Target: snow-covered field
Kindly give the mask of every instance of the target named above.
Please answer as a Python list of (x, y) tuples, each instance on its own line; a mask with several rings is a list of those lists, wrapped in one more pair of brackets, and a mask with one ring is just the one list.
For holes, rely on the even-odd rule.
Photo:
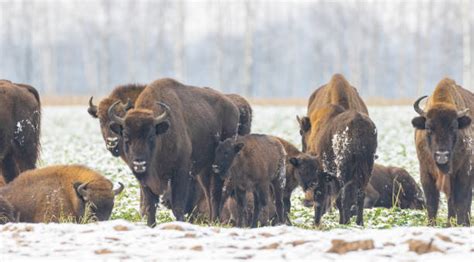
[[(56, 164), (84, 164), (101, 172), (115, 183), (119, 181), (127, 185), (123, 194), (117, 199), (112, 217), (113, 221), (86, 225), (56, 224), (10, 224), (0, 227), (0, 261), (29, 258), (56, 259), (137, 259), (155, 260), (178, 259), (280, 259), (333, 260), (337, 259), (398, 260), (428, 259), (443, 260), (448, 258), (474, 259), (474, 230), (469, 228), (436, 229), (420, 227), (426, 224), (425, 211), (412, 211), (392, 209), (365, 210), (366, 229), (362, 229), (355, 226), (338, 226), (337, 221), (337, 210), (323, 216), (323, 231), (312, 228), (313, 211), (301, 206), (302, 192), (298, 190), (294, 193), (291, 217), (296, 227), (284, 226), (271, 228), (245, 229), (200, 226), (174, 222), (169, 210), (160, 210), (157, 220), (163, 223), (153, 229), (145, 227), (138, 213), (138, 185), (125, 164), (106, 150), (100, 134), (98, 121), (87, 114), (86, 107), (47, 107), (43, 109), (41, 166)], [(405, 167), (419, 182), (418, 165), (413, 140), (413, 129), (409, 121), (415, 114), (412, 108), (408, 107), (371, 107), (370, 114), (377, 126), (379, 138), (377, 163)], [(300, 147), (300, 138), (295, 116), (305, 114), (305, 107), (259, 107), (255, 106), (254, 112), (253, 132), (280, 136)], [(332, 246), (332, 240), (358, 241), (369, 240), (346, 245), (335, 241), (333, 251), (340, 252), (363, 247), (369, 250), (348, 253), (342, 256), (327, 252)], [(441, 203), (440, 221), (446, 220), (446, 204)], [(425, 249), (432, 252), (422, 255), (410, 252), (410, 248), (421, 252)]]

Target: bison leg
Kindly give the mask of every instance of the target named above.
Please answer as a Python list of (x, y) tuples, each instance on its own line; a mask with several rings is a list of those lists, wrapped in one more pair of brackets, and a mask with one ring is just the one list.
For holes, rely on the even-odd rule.
[(2, 172), (5, 182), (8, 183), (12, 181), (18, 176), (19, 172), (17, 165), (12, 153), (9, 153), (4, 157), (2, 165)]
[(440, 196), (439, 192), (436, 187), (436, 184), (432, 177), (429, 173), (421, 171), (420, 173), (421, 181), (426, 200), (426, 204), (428, 212), (428, 222), (430, 226), (435, 226), (436, 224), (436, 219), (439, 203), (439, 196)]
[(454, 200), (454, 196), (452, 195), (448, 197), (448, 211), (447, 226), (450, 227), (451, 227), (451, 221), (456, 215), (455, 205)]
[(211, 221), (216, 221), (220, 216), (220, 210), (222, 199), (223, 180), (219, 177), (216, 175), (212, 175), (211, 180), (210, 192), (211, 204)]
[(240, 189), (236, 189), (235, 192), (235, 196), (237, 204), (237, 209), (239, 213), (237, 214), (236, 223), (238, 227), (242, 227), (246, 226), (247, 218), (247, 203), (246, 192)]
[(462, 177), (461, 175), (458, 175), (455, 184), (454, 188), (456, 188), (453, 193), (454, 203), (454, 208), (456, 213), (457, 219), (457, 224), (464, 226), (470, 226), (470, 212), (472, 200), (472, 191), (470, 181), (470, 177), (466, 176)]
[(260, 215), (261, 205), (261, 199), (263, 195), (264, 194), (260, 191), (262, 190), (256, 190), (253, 192), (254, 202), (254, 208), (252, 216), (251, 226), (252, 228), (256, 228), (258, 224), (258, 220)]
[(291, 211), (291, 192), (286, 191), (283, 197), (284, 212), (284, 216), (285, 222), (287, 225), (292, 225), (291, 221), (289, 217), (289, 215)]
[(364, 202), (365, 196), (365, 192), (363, 189), (359, 189), (357, 196), (357, 217), (356, 221), (357, 225), (362, 226), (364, 226), (363, 215)]
[(191, 195), (192, 177), (188, 175), (190, 170), (186, 168), (181, 168), (172, 176), (171, 181), (171, 200), (172, 210), (175, 217), (177, 221), (185, 221), (185, 213), (187, 205), (190, 200)]
[(283, 189), (281, 186), (280, 182), (277, 180), (273, 182), (274, 196), (275, 203), (277, 216), (277, 221), (280, 225), (281, 224), (285, 223), (285, 213), (283, 201)]
[(146, 214), (147, 218), (147, 225), (150, 227), (154, 227), (156, 224), (156, 213), (157, 205), (159, 202), (159, 196), (156, 196), (149, 188), (145, 186), (141, 186), (141, 193), (143, 194), (143, 198), (144, 210)]

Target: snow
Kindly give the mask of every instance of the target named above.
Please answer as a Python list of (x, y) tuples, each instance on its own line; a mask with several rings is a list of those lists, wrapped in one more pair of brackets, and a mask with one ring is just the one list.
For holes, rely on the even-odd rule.
[[(474, 228), (464, 228), (437, 229), (429, 228), (398, 228), (390, 230), (378, 230), (342, 229), (327, 231), (306, 230), (287, 226), (269, 227), (250, 229), (206, 227), (180, 222), (165, 223), (151, 229), (141, 223), (131, 223), (124, 220), (111, 221), (84, 225), (64, 224), (8, 224), (0, 227), (1, 260), (6, 261), (29, 258), (44, 260), (59, 260), (63, 259), (72, 260), (157, 260), (213, 260), (217, 259), (234, 260), (246, 259), (267, 260), (306, 260), (329, 261), (337, 260), (350, 261), (360, 261), (369, 259), (373, 261), (388, 260), (404, 261), (413, 260), (446, 261), (446, 259), (466, 259), (474, 255)], [(338, 239), (348, 241), (373, 240), (374, 249), (338, 254), (326, 252), (332, 247), (331, 241)], [(419, 255), (409, 250), (409, 240), (419, 240), (430, 243), (442, 251)]]
[[(89, 116), (86, 105), (81, 107), (44, 107), (42, 119), (42, 147), (39, 165), (44, 166), (55, 164), (83, 164), (97, 170), (115, 183), (122, 182), (126, 189), (116, 200), (112, 218), (118, 220), (84, 225), (64, 224), (9, 224), (0, 226), (0, 262), (25, 259), (38, 260), (81, 260), (85, 259), (104, 260), (130, 259), (137, 260), (239, 259), (280, 260), (288, 259), (357, 261), (362, 260), (437, 260), (456, 259), (465, 260), (474, 256), (474, 228), (451, 228), (447, 229), (416, 227), (397, 227), (386, 230), (377, 229), (394, 224), (393, 219), (400, 221), (406, 219), (406, 212), (416, 216), (425, 216), (425, 211), (400, 211), (403, 216), (393, 218), (390, 210), (380, 210), (381, 215), (371, 214), (372, 219), (365, 220), (365, 229), (352, 228), (323, 231), (284, 226), (253, 229), (219, 228), (177, 222), (162, 224), (152, 229), (145, 226), (144, 222), (128, 222), (120, 218), (135, 219), (139, 216), (139, 190), (138, 185), (129, 168), (121, 159), (113, 157), (106, 149), (99, 127), (99, 122)], [(414, 132), (409, 120), (416, 115), (410, 106), (395, 107), (370, 107), (370, 114), (377, 127), (378, 135), (377, 163), (403, 167), (419, 182), (418, 165), (414, 143)], [(305, 115), (305, 107), (268, 107), (254, 106), (253, 132), (280, 136), (301, 148), (301, 140), (296, 115)], [(374, 250), (351, 252), (341, 255), (326, 252), (335, 238), (349, 241), (370, 239), (374, 240)], [(292, 196), (293, 224), (308, 228), (312, 222), (312, 211), (301, 206), (302, 192), (298, 188)], [(430, 242), (445, 253), (436, 252), (420, 255), (408, 251), (409, 244), (405, 241), (412, 239)], [(332, 226), (338, 219), (337, 213), (330, 212), (323, 217), (322, 224)], [(446, 201), (443, 195), (439, 217), (446, 219)], [(160, 207), (158, 215), (161, 220), (172, 215), (169, 211)], [(443, 240), (439, 235), (449, 237), (451, 242)]]

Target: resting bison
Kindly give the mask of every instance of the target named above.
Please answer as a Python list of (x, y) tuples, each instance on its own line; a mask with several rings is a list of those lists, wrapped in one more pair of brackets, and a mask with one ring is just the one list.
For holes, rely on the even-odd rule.
[(19, 173), (36, 167), (36, 162), (39, 154), (40, 144), (40, 123), (41, 115), (39, 94), (34, 88), (28, 85), (13, 83), (7, 80), (0, 80), (0, 104), (1, 108), (0, 113), (0, 157), (1, 171), (6, 183), (11, 182)]
[[(189, 213), (193, 210), (195, 182), (194, 175), (199, 174), (210, 175), (216, 144), (216, 137), (223, 139), (235, 136), (238, 128), (239, 116), (239, 110), (230, 100), (217, 91), (184, 85), (172, 79), (159, 79), (148, 85), (142, 92), (136, 101), (134, 109), (128, 110), (124, 118), (119, 116), (115, 113), (115, 108), (120, 102), (115, 103), (108, 109), (108, 114), (112, 122), (110, 126), (115, 133), (123, 138), (126, 162), (144, 189), (144, 196), (149, 226), (155, 225), (156, 205), (159, 201), (159, 197), (165, 190), (170, 179), (171, 183), (171, 202), (172, 210), (177, 220), (183, 221), (185, 213)], [(213, 181), (211, 189), (212, 196), (221, 196), (222, 181)], [(213, 199), (213, 215), (218, 214), (216, 207), (220, 199)]]
[(368, 186), (366, 189), (366, 194), (364, 208), (383, 207), (390, 208), (394, 206), (397, 206), (402, 209), (423, 209), (425, 205), (421, 189), (419, 187), (413, 178), (405, 169), (396, 167), (387, 167), (375, 164), (373, 170)]
[(412, 119), (412, 123), (415, 128), (415, 141), (420, 167), (421, 182), (425, 195), (429, 221), (430, 225), (435, 225), (439, 201), (439, 191), (444, 192), (448, 199), (448, 225), (451, 219), (456, 215), (458, 224), (466, 226), (470, 225), (470, 213), (472, 198), (472, 183), (474, 176), (474, 156), (473, 151), (474, 127), (471, 123), (472, 119), (468, 114), (474, 111), (474, 94), (459, 86), (452, 79), (446, 78), (441, 80), (428, 100), (423, 111), (418, 105), (425, 97), (419, 98), (414, 104), (414, 109), (420, 115)]
[(120, 193), (123, 189), (122, 183), (119, 188), (114, 190), (111, 182), (101, 175), (90, 169), (82, 166), (74, 165), (67, 166), (53, 166), (24, 172), (13, 181), (0, 189), (0, 196), (4, 197), (3, 206), (0, 206), (0, 210), (13, 208), (14, 216), (21, 222), (34, 222), (32, 223), (71, 221), (79, 222), (84, 218), (87, 213), (85, 208), (90, 207), (91, 215), (100, 221), (106, 220), (110, 217), (114, 203), (114, 196)]
[(321, 217), (326, 211), (329, 203), (330, 194), (326, 194), (326, 185), (320, 185), (326, 181), (331, 184), (335, 176), (342, 184), (341, 191), (338, 195), (337, 207), (340, 211), (340, 224), (348, 224), (353, 213), (357, 214), (356, 223), (363, 226), (363, 207), (365, 195), (365, 189), (368, 183), (372, 171), (377, 143), (377, 134), (375, 126), (368, 116), (366, 107), (354, 88), (341, 75), (335, 74), (328, 84), (316, 90), (310, 98), (308, 108), (308, 118), (299, 119), (304, 151), (316, 157), (319, 162), (319, 170), (315, 171), (318, 175), (313, 175), (313, 187), (316, 193), (315, 218), (315, 223), (319, 225)]
[(266, 206), (270, 199), (270, 191), (272, 186), (277, 213), (277, 223), (284, 223), (282, 195), (285, 184), (286, 160), (285, 151), (278, 139), (263, 135), (250, 134), (249, 135), (226, 139), (217, 146), (213, 168), (214, 173), (223, 179), (225, 187), (223, 201), (230, 195), (233, 195), (237, 202), (238, 210), (241, 211), (236, 219), (236, 223), (238, 227), (246, 226), (247, 211), (246, 204), (247, 204), (246, 193), (249, 192), (253, 193), (254, 201), (254, 210), (251, 226), (256, 228), (260, 210)]
[[(374, 164), (374, 166), (370, 180), (365, 192), (364, 208), (381, 207), (391, 208), (395, 205), (403, 209), (423, 209), (425, 205), (421, 190), (414, 180), (405, 169), (394, 167), (387, 167), (380, 165)], [(304, 205), (307, 207), (313, 207), (314, 200), (313, 192), (308, 190), (305, 194)]]
[(107, 148), (115, 158), (120, 156), (124, 160), (123, 147), (121, 137), (114, 133), (109, 127), (111, 122), (107, 112), (111, 105), (117, 101), (123, 102), (116, 107), (116, 112), (118, 116), (123, 117), (127, 110), (131, 109), (136, 100), (145, 87), (145, 85), (135, 84), (129, 84), (116, 87), (109, 96), (101, 101), (98, 106), (93, 104), (93, 97), (90, 98), (88, 112), (93, 118), (98, 118), (100, 123), (101, 132)]

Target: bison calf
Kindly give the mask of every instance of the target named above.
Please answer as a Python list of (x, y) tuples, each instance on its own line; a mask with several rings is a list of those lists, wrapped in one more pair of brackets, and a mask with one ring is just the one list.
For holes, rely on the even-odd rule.
[(251, 134), (246, 136), (240, 136), (236, 138), (229, 138), (220, 143), (216, 149), (215, 161), (213, 165), (214, 174), (219, 176), (225, 181), (223, 201), (231, 194), (236, 198), (238, 208), (241, 212), (236, 219), (237, 226), (246, 226), (247, 209), (246, 206), (247, 203), (246, 192), (252, 192), (254, 197), (254, 210), (252, 218), (252, 227), (256, 227), (259, 215), (261, 209), (265, 208), (270, 198), (270, 188), (272, 185), (277, 213), (277, 223), (283, 223), (283, 213), (282, 192), (286, 182), (285, 175), (285, 152), (283, 147), (277, 139), (268, 136)]
[(0, 189), (0, 196), (4, 198), (4, 202), (0, 201), (0, 210), (4, 209), (7, 210), (13, 208), (14, 216), (21, 222), (34, 222), (32, 223), (70, 221), (79, 222), (86, 217), (86, 210), (90, 207), (90, 215), (101, 221), (109, 219), (114, 203), (114, 196), (120, 193), (124, 188), (121, 183), (119, 189), (113, 189), (112, 183), (107, 179), (98, 173), (86, 167), (77, 165), (53, 166), (35, 170), (31, 170), (23, 173), (10, 183)]

